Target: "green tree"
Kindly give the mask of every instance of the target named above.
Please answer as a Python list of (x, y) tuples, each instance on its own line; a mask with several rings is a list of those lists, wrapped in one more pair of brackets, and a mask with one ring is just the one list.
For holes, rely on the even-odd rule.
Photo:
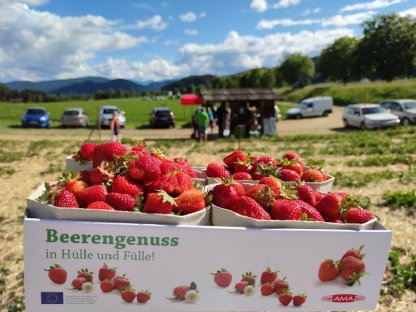
[(318, 62), (319, 70), (324, 77), (332, 81), (341, 80), (345, 83), (352, 80), (354, 78), (356, 71), (355, 69), (356, 65), (355, 57), (356, 57), (357, 46), (359, 42), (359, 39), (352, 37), (341, 37), (322, 51), (319, 57)]
[(294, 84), (294, 83), (299, 81), (305, 83), (310, 80), (313, 76), (315, 72), (315, 67), (313, 62), (311, 58), (305, 55), (299, 53), (295, 53), (287, 56), (284, 60), (280, 67), (280, 72), (283, 80), (290, 84)]
[(358, 60), (364, 74), (371, 75), (375, 75), (376, 77), (390, 81), (397, 77), (407, 77), (411, 75), (416, 61), (416, 19), (410, 16), (402, 17), (395, 13), (385, 15), (379, 15), (363, 23), (364, 30), (363, 31), (364, 35), (358, 46)]
[(260, 79), (260, 86), (263, 88), (274, 88), (276, 83), (276, 78), (273, 69), (266, 69)]

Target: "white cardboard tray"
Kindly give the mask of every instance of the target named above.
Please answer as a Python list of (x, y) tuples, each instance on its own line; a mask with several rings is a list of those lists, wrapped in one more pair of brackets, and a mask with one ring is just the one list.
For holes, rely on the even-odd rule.
[(76, 159), (72, 158), (72, 155), (65, 157), (66, 165), (66, 170), (70, 171), (79, 172), (83, 170), (86, 170), (91, 171), (93, 168), (93, 162), (91, 161), (86, 161), (82, 163), (80, 161), (76, 161)]

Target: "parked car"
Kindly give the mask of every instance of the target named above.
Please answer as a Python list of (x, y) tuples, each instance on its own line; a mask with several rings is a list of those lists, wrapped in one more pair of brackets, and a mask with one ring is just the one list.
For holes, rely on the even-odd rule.
[(43, 107), (29, 107), (26, 112), (22, 117), (21, 122), (21, 126), (24, 127), (34, 127), (47, 128), (50, 126), (51, 120), (50, 113)]
[(89, 123), (89, 119), (83, 108), (68, 108), (66, 109), (65, 109), (61, 118), (61, 123), (63, 127), (88, 127)]
[(345, 127), (349, 127), (349, 126), (362, 128), (363, 129), (370, 129), (395, 126), (400, 124), (399, 118), (395, 115), (389, 112), (385, 109), (379, 105), (375, 104), (351, 104), (346, 107), (343, 114), (343, 120)]
[(173, 113), (170, 108), (166, 107), (158, 107), (153, 109), (152, 114), (150, 120), (150, 126), (154, 128), (161, 127), (175, 127), (175, 117)]
[(383, 101), (380, 105), (392, 113), (398, 116), (402, 125), (416, 124), (416, 99), (397, 99), (395, 100), (389, 100)]
[(290, 119), (291, 118), (295, 118), (297, 119), (307, 117), (327, 116), (332, 113), (333, 103), (332, 97), (326, 96), (321, 97), (316, 97), (304, 99), (297, 107), (289, 109), (286, 113), (286, 118)]
[(102, 106), (100, 109), (100, 113), (101, 127), (110, 127), (111, 121), (113, 117), (114, 112), (117, 111), (120, 125), (121, 128), (124, 128), (126, 125), (126, 121), (125, 112), (120, 110), (117, 106), (111, 105), (105, 105), (107, 106)]

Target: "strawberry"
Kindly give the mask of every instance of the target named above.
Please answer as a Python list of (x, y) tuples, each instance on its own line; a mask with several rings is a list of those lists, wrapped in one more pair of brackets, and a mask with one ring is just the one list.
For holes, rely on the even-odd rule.
[(177, 206), (174, 206), (174, 211), (180, 212), (182, 214), (187, 214), (202, 210), (207, 206), (204, 193), (201, 191), (196, 189), (192, 189), (186, 191), (181, 194), (175, 199)]
[(295, 181), (300, 180), (300, 178), (299, 174), (295, 171), (288, 169), (280, 169), (278, 177), (283, 181)]
[(360, 224), (365, 223), (373, 219), (373, 215), (371, 211), (362, 208), (356, 207), (355, 208), (351, 208), (345, 213), (344, 218), (347, 223), (358, 223)]
[(128, 194), (116, 193), (108, 193), (105, 199), (105, 202), (109, 204), (110, 206), (114, 207), (115, 210), (124, 211), (135, 211), (136, 209), (137, 200), (132, 196)]
[(234, 287), (237, 293), (243, 294), (244, 293), (244, 289), (248, 286), (248, 282), (246, 281), (239, 281), (241, 282), (237, 282)]
[(330, 218), (340, 218), (340, 208), (342, 199), (338, 194), (334, 193), (329, 193), (323, 197), (316, 205), (316, 207), (321, 214), (325, 217)]
[(343, 255), (341, 259), (341, 260), (348, 256), (353, 256), (357, 258), (358, 259), (362, 260), (364, 258), (365, 254), (362, 253), (362, 249), (364, 248), (364, 245), (361, 245), (358, 249), (352, 248), (346, 251)]
[(206, 168), (206, 174), (208, 177), (215, 178), (225, 178), (230, 176), (230, 172), (226, 169), (224, 165), (219, 163), (209, 163), (207, 167)]
[(269, 177), (264, 177), (259, 180), (259, 184), (264, 184), (268, 186), (272, 189), (275, 194), (280, 194), (281, 186), (281, 181), (276, 178), (272, 176), (267, 176)]
[(102, 210), (115, 210), (114, 208), (107, 203), (103, 201), (96, 201), (91, 203), (85, 208), (89, 209)]
[(218, 269), (216, 273), (212, 273), (210, 274), (214, 275), (214, 283), (220, 287), (225, 288), (229, 286), (231, 284), (232, 280), (232, 274), (225, 269), (223, 268), (222, 267), (219, 271)]
[(253, 165), (252, 175), (253, 179), (258, 180), (259, 180), (264, 177), (269, 176), (273, 176), (276, 174), (277, 164), (275, 160), (270, 156), (269, 155), (266, 155), (258, 157), (253, 157)]
[(248, 159), (248, 157), (246, 153), (240, 150), (236, 150), (231, 153), (225, 156), (223, 159), (224, 164), (228, 166), (228, 167), (232, 167), (238, 162), (246, 162)]
[(92, 161), (93, 159), (94, 151), (97, 145), (96, 143), (88, 142), (84, 143), (83, 143), (80, 148), (76, 155), (77, 155), (77, 159), (81, 161), (82, 162), (88, 161)]
[(72, 193), (77, 196), (78, 192), (88, 187), (87, 183), (80, 179), (80, 173), (77, 172), (65, 171), (62, 175), (58, 180), (58, 184), (59, 186), (64, 188)]
[(284, 292), (288, 291), (289, 287), (289, 285), (287, 281), (285, 280), (286, 278), (282, 279), (278, 279), (272, 284), (274, 288), (274, 291), (279, 295), (283, 294)]
[(135, 298), (136, 300), (136, 294), (134, 290), (128, 286), (121, 290), (121, 297), (125, 302), (130, 303), (134, 301)]
[(105, 186), (103, 185), (94, 185), (86, 188), (79, 192), (79, 197), (83, 204), (86, 206), (95, 201), (105, 201), (105, 199), (107, 195), (107, 190)]
[(300, 205), (299, 206), (300, 200), (280, 199), (276, 199), (273, 204), (271, 208), (271, 212), (270, 212), (272, 219), (277, 220), (301, 220), (302, 218), (302, 209)]
[(92, 169), (89, 174), (89, 181), (90, 185), (98, 185), (103, 183), (106, 184), (110, 180), (112, 181), (114, 178), (114, 165), (111, 163), (104, 161), (98, 166)]
[(340, 261), (335, 261), (331, 259), (325, 259), (320, 265), (318, 272), (318, 276), (321, 281), (330, 281), (335, 279), (335, 278), (339, 276), (340, 272)]
[(232, 174), (233, 181), (234, 180), (253, 180), (251, 174), (246, 172), (239, 172)]
[(300, 163), (295, 159), (290, 160), (286, 158), (284, 158), (281, 163), (280, 166), (281, 164), (282, 169), (287, 169), (295, 171), (299, 176), (302, 176), (303, 170), (303, 165)]
[(301, 200), (298, 200), (298, 203), (302, 210), (302, 214), (305, 214), (308, 220), (309, 219), (315, 221), (324, 222), (325, 220), (321, 214), (316, 208), (305, 202)]
[(281, 304), (285, 306), (289, 305), (293, 298), (292, 294), (288, 292), (285, 292), (280, 295), (279, 295), (278, 299)]
[(123, 193), (128, 194), (134, 197), (138, 196), (142, 196), (144, 193), (144, 188), (142, 184), (137, 181), (136, 181), (128, 176), (120, 176), (116, 178), (115, 178), (111, 187), (111, 192), (118, 193)]
[(242, 275), (241, 281), (247, 281), (249, 285), (255, 285), (257, 276), (252, 274), (252, 272), (247, 272), (243, 274)]
[(110, 161), (110, 162), (114, 160), (116, 156), (121, 156), (127, 153), (128, 152), (128, 148), (122, 144), (118, 142), (105, 142), (107, 143), (98, 144), (94, 150), (93, 161), (93, 167), (97, 167), (98, 166), (104, 161)]
[(48, 271), (48, 276), (51, 281), (56, 284), (63, 284), (66, 282), (67, 278), (67, 274), (66, 270), (61, 267), (60, 265), (56, 264), (55, 263), (52, 267), (51, 265), (49, 269), (45, 269), (45, 271)]
[(248, 161), (239, 161), (235, 162), (232, 168), (234, 173), (243, 172), (251, 174), (253, 170), (253, 165), (252, 167), (251, 159), (246, 160)]
[(191, 287), (186, 285), (180, 285), (182, 286), (178, 286), (173, 289), (173, 295), (175, 299), (184, 300), (185, 300), (185, 296), (187, 292), (191, 289)]
[(360, 279), (365, 273), (365, 265), (363, 261), (353, 256), (348, 256), (344, 258), (343, 258), (341, 262), (341, 275), (343, 279), (348, 286), (353, 286), (357, 281), (359, 285), (360, 283)]
[(308, 168), (301, 176), (301, 180), (307, 182), (320, 182), (324, 181), (324, 179), (321, 171), (315, 168)]
[(135, 160), (130, 162), (128, 166), (128, 171), (131, 178), (140, 182), (144, 182), (144, 183), (153, 181), (160, 177), (161, 173), (160, 169), (161, 161), (157, 158), (150, 155), (144, 155), (139, 158)]
[(112, 280), (116, 275), (116, 268), (109, 268), (106, 263), (103, 263), (103, 264), (99, 270), (98, 273), (98, 277), (100, 281), (107, 280), (105, 279)]
[(297, 307), (302, 305), (306, 300), (307, 296), (304, 294), (298, 294), (293, 297), (293, 306)]
[(261, 289), (260, 289), (262, 296), (268, 296), (274, 293), (274, 288), (272, 284), (270, 283), (265, 283), (261, 285)]
[(151, 298), (151, 292), (150, 292), (147, 290), (142, 290), (144, 291), (139, 291), (136, 296), (137, 300), (138, 303), (143, 304), (150, 300)]
[(73, 288), (73, 289), (82, 290), (82, 285), (86, 282), (86, 278), (84, 277), (78, 277), (72, 280), (71, 284)]
[(160, 191), (157, 193), (152, 193), (148, 194), (146, 201), (143, 207), (143, 212), (148, 213), (152, 213), (169, 214), (172, 212), (173, 208), (176, 204), (175, 200), (168, 194), (164, 191)]
[(265, 210), (269, 212), (277, 196), (274, 192), (269, 186), (262, 184), (256, 184), (258, 185), (254, 185), (247, 191), (246, 196), (247, 196), (253, 199), (262, 206)]
[(105, 279), (100, 282), (100, 287), (102, 291), (102, 292), (107, 293), (113, 291), (115, 288), (111, 280), (107, 279)]
[(264, 208), (258, 204), (255, 200), (251, 198), (246, 196), (242, 196), (237, 199), (233, 208), (233, 211), (241, 215), (251, 218), (259, 220), (271, 220), (270, 216)]
[(146, 147), (144, 143), (143, 144), (135, 146), (131, 149), (130, 155), (135, 156), (140, 156), (149, 154), (149, 152)]
[(228, 209), (232, 208), (239, 197), (245, 194), (245, 191), (243, 185), (237, 182), (233, 182), (232, 177), (227, 179), (223, 179), (221, 184), (214, 186), (212, 193), (213, 198), (212, 199), (212, 203), (220, 207)]
[(59, 192), (54, 198), (53, 205), (57, 207), (73, 208), (77, 208), (80, 206), (79, 205), (74, 194), (64, 189), (60, 191)]
[(91, 272), (86, 268), (84, 269), (80, 269), (82, 270), (77, 271), (77, 277), (80, 278), (85, 278), (87, 282), (89, 282), (93, 283), (93, 272)]
[(307, 185), (299, 185), (296, 190), (298, 198), (311, 205), (311, 206), (315, 206), (317, 203), (316, 195), (316, 191), (311, 187)]
[(115, 288), (116, 289), (120, 291), (126, 287), (130, 286), (130, 282), (128, 278), (124, 275), (120, 276), (118, 275), (113, 278), (112, 282)]
[(166, 175), (161, 176), (152, 183), (150, 187), (150, 193), (155, 191), (160, 190), (166, 191), (170, 195), (175, 196), (179, 195), (185, 191), (193, 188), (193, 184), (192, 180), (190, 176), (178, 170), (174, 170), (176, 171), (170, 172)]
[(267, 267), (266, 270), (263, 271), (261, 275), (260, 282), (262, 284), (270, 283), (271, 284), (277, 279), (277, 275), (278, 271), (272, 271), (270, 267)]
[(88, 185), (89, 185), (89, 171), (87, 170), (82, 170), (80, 171), (80, 175), (79, 179), (84, 182)]
[(282, 155), (282, 159), (295, 160), (297, 160), (303, 167), (304, 163), (303, 160), (297, 153), (290, 151), (288, 152), (287, 152)]

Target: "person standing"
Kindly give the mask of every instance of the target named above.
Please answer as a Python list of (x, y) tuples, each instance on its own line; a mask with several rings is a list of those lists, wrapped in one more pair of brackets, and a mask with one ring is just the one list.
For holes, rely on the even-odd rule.
[(112, 141), (115, 142), (120, 142), (121, 140), (120, 128), (120, 124), (117, 111), (113, 111), (113, 116), (110, 124), (110, 128), (112, 132)]
[(207, 129), (209, 125), (209, 116), (207, 112), (206, 112), (204, 108), (200, 108), (199, 112), (197, 113), (196, 117), (198, 124), (198, 130), (199, 142), (202, 143), (206, 142), (207, 140)]

